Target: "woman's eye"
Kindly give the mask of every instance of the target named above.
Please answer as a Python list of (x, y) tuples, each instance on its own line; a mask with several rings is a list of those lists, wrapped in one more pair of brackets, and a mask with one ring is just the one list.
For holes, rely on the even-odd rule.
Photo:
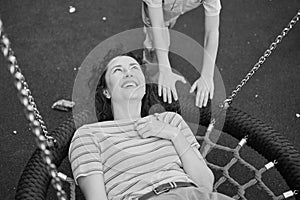
[(119, 71), (121, 71), (121, 68), (115, 68), (113, 71), (113, 73)]
[(140, 69), (139, 66), (135, 65), (131, 67), (134, 69)]

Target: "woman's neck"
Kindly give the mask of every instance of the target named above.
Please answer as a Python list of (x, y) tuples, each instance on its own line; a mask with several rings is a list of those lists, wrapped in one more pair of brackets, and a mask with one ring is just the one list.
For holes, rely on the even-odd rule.
[(113, 112), (114, 120), (129, 119), (134, 119), (141, 118), (141, 101), (131, 100), (124, 104), (125, 103), (119, 104), (121, 103), (112, 102), (112, 108)]

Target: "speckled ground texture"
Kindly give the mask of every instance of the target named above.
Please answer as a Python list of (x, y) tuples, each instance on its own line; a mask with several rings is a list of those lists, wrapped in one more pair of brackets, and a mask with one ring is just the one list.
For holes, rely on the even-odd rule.
[[(0, 0), (0, 15), (5, 27), (5, 31), (12, 43), (18, 62), (34, 96), (37, 105), (46, 123), (49, 130), (58, 126), (66, 117), (66, 113), (51, 110), (52, 103), (59, 99), (71, 99), (73, 84), (78, 71), (73, 68), (78, 68), (91, 50), (102, 41), (115, 34), (134, 28), (142, 27), (141, 14), (141, 1), (137, 0), (125, 1), (121, 0), (99, 1), (94, 0), (76, 1), (70, 0), (64, 1)], [(222, 0), (219, 50), (217, 60), (217, 65), (222, 76), (227, 94), (229, 94), (247, 73), (269, 45), (294, 16), (300, 7), (300, 2), (296, 0), (247, 0), (243, 1), (231, 0)], [(300, 22), (294, 28), (278, 47), (262, 67), (242, 90), (234, 101), (233, 105), (270, 125), (283, 134), (300, 151), (300, 118), (295, 115), (300, 112)], [(6, 200), (13, 199), (19, 178), (28, 160), (36, 147), (34, 136), (28, 129), (28, 124), (23, 112), (23, 108), (19, 102), (12, 78), (8, 70), (6, 60), (0, 55), (0, 167), (0, 199)], [(189, 36), (203, 45), (203, 8), (199, 8), (186, 14), (179, 19), (174, 29)], [(73, 13), (69, 13), (69, 6), (74, 6), (77, 10)], [(54, 195), (50, 194), (50, 199), (55, 199)], [(285, 191), (277, 190), (277, 194)]]

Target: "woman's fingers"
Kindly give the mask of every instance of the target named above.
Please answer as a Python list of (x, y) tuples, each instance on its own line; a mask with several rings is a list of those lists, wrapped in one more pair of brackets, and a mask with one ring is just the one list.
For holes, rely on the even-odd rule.
[(170, 139), (170, 133), (167, 131), (166, 126), (170, 125), (161, 121), (160, 121), (159, 117), (161, 117), (157, 114), (152, 116), (150, 116), (146, 121), (144, 118), (139, 120), (135, 123), (135, 128), (139, 135), (143, 138), (154, 137), (158, 137), (166, 139)]
[(135, 124), (135, 128), (138, 132), (139, 131), (145, 127), (147, 126), (147, 122), (143, 122), (145, 123), (137, 123)]
[(136, 124), (136, 130), (140, 136), (144, 138), (148, 137), (147, 133), (151, 130), (151, 127), (149, 126), (149, 122), (145, 122), (145, 123)]
[(146, 126), (144, 127), (138, 131), (139, 135), (143, 138), (147, 138), (152, 136), (151, 133), (149, 126)]
[(146, 120), (142, 119), (138, 121), (140, 122), (136, 122), (136, 130), (141, 137), (145, 138), (154, 136), (158, 136), (163, 127), (159, 122), (155, 116), (152, 116)]
[(149, 117), (145, 117), (143, 118), (142, 118), (136, 121), (135, 124), (137, 126), (141, 124), (143, 124), (149, 122), (150, 118), (149, 120)]

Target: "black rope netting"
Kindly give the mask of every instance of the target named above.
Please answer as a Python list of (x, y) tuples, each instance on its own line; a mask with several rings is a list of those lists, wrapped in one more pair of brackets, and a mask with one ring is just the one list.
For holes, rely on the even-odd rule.
[[(277, 196), (269, 189), (264, 184), (261, 179), (261, 175), (267, 170), (272, 163), (261, 169), (257, 170), (239, 156), (238, 152), (244, 144), (240, 144), (235, 148), (231, 148), (216, 144), (214, 144), (214, 148), (218, 148), (222, 150), (235, 152), (234, 157), (229, 163), (227, 167), (220, 167), (208, 161), (208, 165), (212, 168), (222, 171), (223, 177), (216, 181), (214, 188), (217, 190), (222, 183), (227, 180), (239, 188), (235, 198), (246, 199), (244, 195), (245, 190), (252, 185), (257, 184), (263, 187), (269, 196), (273, 199), (284, 199), (284, 195), (290, 196), (295, 195), (294, 191), (300, 190), (300, 154), (281, 134), (274, 130), (269, 126), (257, 119), (242, 111), (232, 107), (228, 107), (227, 111), (223, 131), (228, 134), (239, 140), (244, 139), (247, 135), (247, 145), (259, 153), (269, 161), (277, 160), (276, 168), (283, 177), (291, 190), (287, 193)], [(18, 200), (28, 199), (45, 200), (47, 195), (47, 190), (50, 184), (50, 178), (39, 150), (36, 150), (29, 161), (19, 181), (15, 198)], [(53, 161), (55, 165), (60, 166), (62, 162), (67, 156), (69, 144), (75, 131), (75, 124), (84, 124), (89, 112), (85, 112), (77, 117), (68, 119), (51, 133), (57, 139), (57, 148), (51, 150), (53, 154)], [(255, 177), (245, 184), (239, 185), (233, 178), (229, 176), (228, 170), (235, 162), (239, 162), (251, 169), (255, 171)], [(208, 127), (211, 115), (209, 108), (201, 109), (199, 125)], [(209, 141), (203, 136), (197, 136), (197, 139)], [(296, 195), (296, 199), (300, 199), (299, 195)], [(189, 115), (186, 120), (189, 121)]]

